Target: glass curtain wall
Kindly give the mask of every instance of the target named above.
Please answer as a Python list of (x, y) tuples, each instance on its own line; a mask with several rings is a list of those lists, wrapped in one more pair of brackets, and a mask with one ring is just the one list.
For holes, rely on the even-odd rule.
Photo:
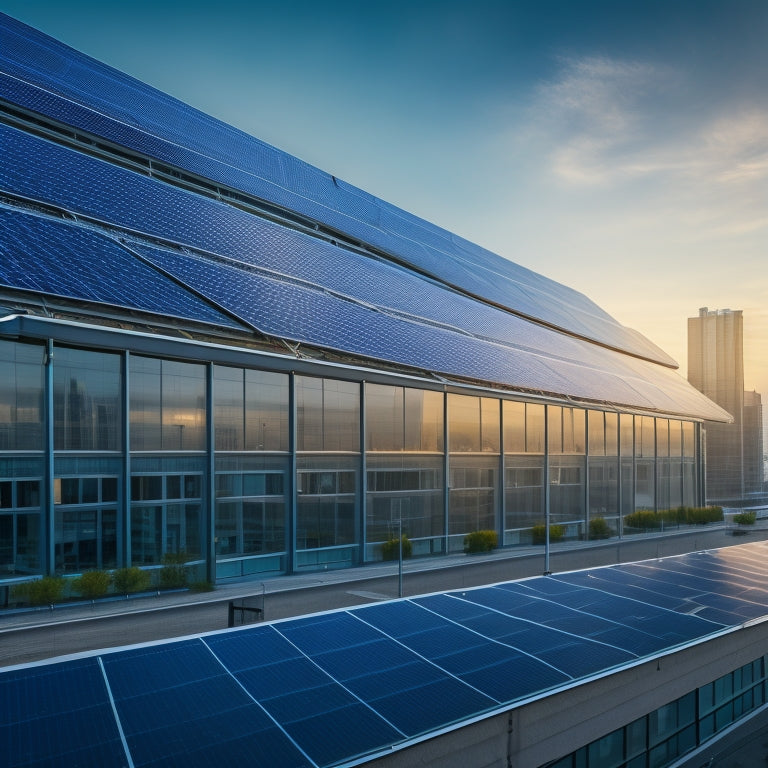
[(381, 559), (381, 543), (397, 538), (402, 522), (402, 533), (411, 539), (413, 556), (444, 552), (444, 397), (442, 393), (408, 388), (367, 383), (365, 388), (367, 496), (366, 501), (366, 560)]
[(120, 355), (86, 350), (57, 347), (54, 354), (53, 389), (54, 485), (53, 489), (54, 515), (54, 566), (57, 571), (78, 573), (85, 570), (113, 568), (117, 566), (122, 518), (117, 512), (122, 508), (120, 494), (123, 411), (122, 402), (122, 359)]
[(453, 394), (448, 394), (449, 489), (448, 538), (448, 551), (463, 551), (465, 536), (473, 531), (484, 530), (499, 530), (497, 519), (497, 491), (500, 466), (500, 403), (499, 399)]
[(656, 505), (655, 490), (655, 450), (656, 446), (655, 425), (655, 418), (648, 416), (635, 416), (635, 510), (654, 510)]
[(201, 558), (205, 549), (206, 536), (204, 526), (203, 501), (206, 495), (206, 369), (204, 365), (136, 356), (130, 356), (130, 444), (131, 454), (130, 561), (132, 565), (158, 565), (165, 553), (184, 554), (191, 561)]
[(635, 473), (634, 450), (635, 442), (634, 431), (635, 417), (631, 414), (621, 413), (619, 417), (619, 440), (620, 464), (621, 528), (619, 532), (623, 534), (623, 518), (635, 510)]
[(0, 460), (0, 579), (41, 573), (41, 547), (44, 461), (44, 347), (8, 341), (0, 341)]
[(355, 511), (359, 508), (360, 440), (360, 385), (354, 382), (301, 376), (295, 376), (297, 470), (296, 551), (296, 570), (345, 567), (360, 562), (360, 524)]
[(214, 366), (215, 495), (215, 545), (218, 577), (228, 577), (265, 572), (284, 572), (287, 567), (287, 546), (289, 475), (289, 380), (287, 374), (219, 366)]
[(525, 532), (530, 530), (533, 526), (543, 524), (545, 519), (544, 498), (545, 405), (510, 401), (503, 401), (504, 469), (504, 545), (511, 545), (529, 542)]
[(696, 425), (691, 422), (682, 422), (681, 426), (682, 430), (682, 491), (683, 495), (682, 504), (686, 506), (698, 506), (699, 502), (696, 495)]
[(548, 412), (549, 482), (550, 486), (550, 523), (563, 527), (563, 535), (567, 538), (577, 538), (585, 533), (586, 518), (585, 509), (585, 463), (586, 459), (585, 430), (585, 411), (575, 408), (549, 405)]
[[(589, 512), (589, 538), (603, 537), (616, 534), (619, 530), (619, 422), (617, 413), (598, 411), (587, 411), (588, 420)], [(594, 522), (601, 519), (605, 524)]]

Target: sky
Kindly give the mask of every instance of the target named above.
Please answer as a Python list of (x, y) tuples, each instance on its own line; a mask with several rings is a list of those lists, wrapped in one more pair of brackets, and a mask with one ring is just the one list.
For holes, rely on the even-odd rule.
[(687, 318), (697, 316), (699, 308), (744, 310), (745, 389), (755, 389), (768, 399), (768, 0), (399, 0), (163, 1), (0, 0), (0, 10), (78, 49), (373, 194), (587, 295), (624, 325), (640, 331), (678, 361), (683, 377), (687, 367)]

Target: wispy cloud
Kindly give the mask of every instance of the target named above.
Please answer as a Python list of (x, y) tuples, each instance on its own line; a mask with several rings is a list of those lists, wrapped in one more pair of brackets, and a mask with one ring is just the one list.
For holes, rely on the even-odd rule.
[(700, 92), (683, 75), (672, 68), (649, 63), (616, 61), (604, 57), (565, 61), (559, 78), (538, 88), (531, 114), (537, 136), (543, 132), (550, 140), (549, 169), (563, 184), (610, 187), (624, 182), (655, 180), (691, 185), (694, 190), (700, 183), (726, 185), (751, 184), (768, 180), (768, 110), (752, 106), (740, 107), (724, 103), (720, 112), (716, 102), (704, 109), (699, 102)]

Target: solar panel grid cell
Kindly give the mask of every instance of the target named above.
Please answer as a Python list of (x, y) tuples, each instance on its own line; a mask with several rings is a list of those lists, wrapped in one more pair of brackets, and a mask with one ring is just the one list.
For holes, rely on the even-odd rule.
[(0, 742), (3, 746), (2, 759), (10, 766), (51, 766), (60, 761), (70, 764), (117, 766), (124, 765), (124, 756), (118, 731), (109, 702), (107, 689), (95, 658), (73, 661), (64, 668), (41, 667), (30, 671), (20, 670), (8, 673), (0, 679)]

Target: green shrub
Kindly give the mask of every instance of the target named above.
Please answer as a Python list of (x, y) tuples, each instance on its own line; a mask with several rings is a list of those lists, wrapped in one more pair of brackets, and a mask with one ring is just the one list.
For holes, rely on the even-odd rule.
[[(386, 561), (399, 560), (400, 554), (400, 540), (393, 538), (382, 544), (382, 558)], [(412, 557), (412, 544), (409, 538), (404, 533), (401, 538), (402, 542), (402, 556), (404, 559)]]
[(719, 522), (723, 520), (723, 514), (722, 507), (717, 506), (686, 508), (686, 523), (693, 525), (704, 525), (713, 522)]
[(590, 520), (589, 525), (589, 539), (603, 539), (611, 537), (611, 531), (610, 527), (604, 518), (600, 517), (595, 517)]
[(191, 591), (198, 593), (210, 592), (215, 590), (215, 584), (206, 580), (194, 581), (190, 586)]
[(116, 593), (126, 595), (132, 593), (145, 591), (149, 589), (151, 584), (151, 577), (149, 572), (145, 571), (138, 567), (134, 566), (116, 570), (113, 575), (113, 581)]
[(110, 573), (98, 570), (85, 572), (73, 580), (71, 585), (73, 590), (87, 599), (97, 599), (106, 595), (112, 580)]
[(742, 525), (754, 525), (756, 521), (756, 512), (742, 512), (734, 515), (733, 520), (736, 523)]
[(464, 552), (470, 554), (479, 553), (491, 551), (498, 546), (498, 533), (494, 530), (479, 530), (471, 533), (466, 536), (464, 540)]
[(187, 556), (186, 552), (178, 552), (176, 553), (166, 553), (162, 559), (162, 567), (159, 573), (159, 586), (163, 589), (173, 589), (186, 587), (188, 575), (186, 566)]
[(624, 521), (625, 526), (645, 530), (659, 529), (661, 521), (653, 510), (638, 510), (625, 516)]
[[(546, 544), (546, 526), (543, 524), (533, 526), (532, 531), (533, 544)], [(549, 537), (550, 543), (556, 542), (561, 540), (565, 533), (565, 529), (562, 525), (553, 524), (549, 526)]]
[(12, 590), (12, 598), (19, 601), (25, 601), (34, 606), (47, 605), (51, 605), (61, 601), (64, 592), (65, 582), (62, 577), (46, 576), (41, 579), (22, 583), (14, 586)]

